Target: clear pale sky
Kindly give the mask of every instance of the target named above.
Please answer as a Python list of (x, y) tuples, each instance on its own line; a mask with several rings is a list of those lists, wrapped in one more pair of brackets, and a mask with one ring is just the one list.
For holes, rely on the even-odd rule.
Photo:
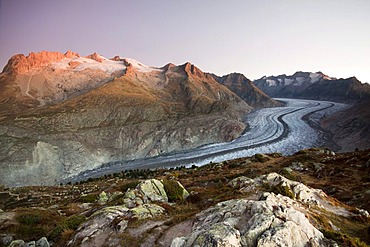
[(84, 56), (96, 52), (108, 58), (118, 55), (135, 59), (150, 66), (160, 67), (170, 62), (180, 64), (189, 61), (204, 71), (222, 75), (233, 72), (243, 73), (250, 79), (257, 79), (265, 75), (292, 74), (297, 71), (320, 71), (337, 78), (355, 76), (363, 82), (370, 82), (370, 0), (233, 0), (227, 1), (221, 0), (102, 0), (0, 0), (0, 66), (3, 67), (12, 55), (22, 53), (26, 55), (30, 52), (45, 50), (65, 52), (70, 49)]

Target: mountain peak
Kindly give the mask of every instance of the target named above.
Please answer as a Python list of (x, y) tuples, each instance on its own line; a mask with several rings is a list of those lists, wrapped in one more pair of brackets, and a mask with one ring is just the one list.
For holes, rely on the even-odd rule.
[(3, 72), (8, 73), (14, 72), (18, 73), (27, 72), (32, 69), (35, 68), (43, 66), (49, 64), (49, 63), (59, 61), (66, 57), (65, 56), (65, 55), (59, 52), (54, 52), (46, 51), (42, 51), (37, 53), (31, 52), (26, 58), (26, 56), (22, 54), (18, 54), (10, 58), (10, 59), (7, 64), (4, 68)]
[(88, 58), (89, 58), (101, 63), (102, 62), (105, 60), (107, 60), (106, 58), (102, 56), (95, 52), (92, 54), (85, 57)]

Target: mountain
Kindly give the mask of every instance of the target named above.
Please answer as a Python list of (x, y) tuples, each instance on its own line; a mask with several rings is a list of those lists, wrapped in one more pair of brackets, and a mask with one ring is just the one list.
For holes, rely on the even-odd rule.
[(321, 125), (323, 128), (331, 133), (332, 139), (334, 142), (342, 148), (340, 151), (352, 151), (356, 149), (363, 149), (370, 148), (370, 107), (370, 100), (367, 100), (351, 107), (345, 110), (323, 118), (321, 121)]
[(211, 74), (212, 77), (220, 83), (224, 85), (239, 96), (242, 99), (250, 105), (256, 108), (274, 107), (283, 105), (277, 101), (272, 99), (254, 85), (252, 81), (247, 78), (242, 74), (238, 73), (230, 73), (232, 74), (225, 75), (221, 77), (217, 76), (218, 75)]
[(209, 143), (233, 140), (240, 135), (246, 126), (240, 119), (253, 109), (235, 94), (193, 65), (189, 63), (178, 66), (169, 64), (161, 68), (152, 68), (132, 59), (123, 59), (117, 56), (112, 59), (105, 58), (95, 53), (84, 58), (73, 52), (61, 53), (44, 51), (39, 53), (32, 53), (28, 56), (16, 55), (10, 59), (0, 76), (0, 154), (0, 183), (11, 186), (33, 184), (54, 184), (62, 179), (99, 166), (104, 162), (133, 159), (192, 148)]
[(340, 102), (357, 102), (370, 99), (370, 85), (366, 84), (363, 84), (354, 77), (343, 79), (338, 79), (330, 77), (320, 72), (315, 73), (305, 72), (297, 72), (290, 76), (284, 75), (264, 77), (254, 81), (255, 85), (261, 90), (271, 97), (300, 98), (308, 99), (325, 100)]

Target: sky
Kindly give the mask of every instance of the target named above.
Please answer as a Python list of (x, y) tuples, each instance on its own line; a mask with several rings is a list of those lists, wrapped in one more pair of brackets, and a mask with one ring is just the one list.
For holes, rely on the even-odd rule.
[(362, 82), (370, 82), (370, 0), (229, 0), (182, 0), (50, 0), (0, 0), (0, 67), (4, 67), (11, 56), (21, 53), (27, 54), (44, 50), (65, 52), (71, 50), (85, 56), (95, 52), (109, 58), (117, 55), (128, 58), (133, 58), (149, 66), (161, 67), (168, 63), (180, 64), (191, 62), (204, 71), (222, 75), (234, 72), (242, 73), (251, 80), (271, 75), (292, 74), (297, 71), (322, 72), (332, 77), (343, 78), (355, 76)]

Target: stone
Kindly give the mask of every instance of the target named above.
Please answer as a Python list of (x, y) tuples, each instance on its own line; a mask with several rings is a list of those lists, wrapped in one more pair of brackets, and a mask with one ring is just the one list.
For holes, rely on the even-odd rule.
[(5, 212), (1, 209), (0, 208), (0, 213), (4, 213)]
[(126, 191), (124, 198), (124, 203), (128, 208), (132, 208), (137, 206), (140, 205), (152, 202), (168, 202), (168, 198), (166, 192), (165, 192), (163, 183), (161, 181), (154, 179), (149, 179), (151, 180), (146, 180), (137, 185), (138, 186), (134, 189), (130, 189)]
[(267, 183), (271, 186), (276, 186), (278, 185), (283, 187), (287, 187), (292, 193), (294, 197), (295, 198), (305, 204), (320, 205), (320, 201), (322, 201), (322, 198), (326, 198), (326, 194), (321, 190), (309, 188), (305, 185), (301, 183), (294, 181), (288, 179), (276, 173), (269, 173), (271, 174), (263, 175), (257, 179), (255, 180), (259, 180), (261, 184)]
[(162, 215), (165, 211), (166, 210), (162, 207), (158, 205), (154, 204), (144, 204), (133, 208), (129, 211), (132, 213), (133, 217), (139, 219), (139, 220), (144, 219), (156, 217)]
[(25, 247), (25, 242), (22, 240), (16, 240), (12, 241), (8, 247)]
[(131, 208), (129, 208), (123, 205), (121, 206), (114, 206), (106, 207), (96, 212), (84, 223), (78, 228), (75, 235), (69, 244), (72, 245), (81, 242), (81, 246), (103, 246), (105, 243), (105, 239), (116, 236), (118, 239), (117, 234), (123, 233), (127, 227), (130, 219), (136, 219), (140, 220), (157, 217), (165, 213), (165, 209), (159, 205), (153, 204), (144, 204)]
[(239, 231), (234, 228), (227, 222), (223, 222), (221, 223), (217, 223), (212, 225), (209, 229), (199, 232), (194, 233), (195, 236), (191, 236), (187, 242), (186, 241), (186, 246), (220, 246), (229, 247), (240, 246), (240, 235)]
[(29, 247), (36, 247), (36, 242), (34, 241), (30, 241), (32, 242), (29, 242), (24, 246)]
[(255, 183), (255, 180), (244, 176), (240, 176), (232, 180), (228, 183), (228, 185), (234, 188), (239, 189), (252, 186), (253, 188)]
[(41, 238), (37, 241), (36, 242), (36, 247), (50, 247), (50, 245), (46, 238), (47, 237), (43, 237)]
[(196, 215), (192, 228), (192, 232), (188, 235), (179, 237), (174, 239), (171, 246), (177, 247), (190, 246), (325, 246), (323, 234), (310, 223), (305, 214), (306, 210), (301, 204), (285, 196), (277, 195), (273, 193), (265, 192), (262, 197), (258, 200), (237, 199), (221, 202), (212, 207), (207, 209)]
[(100, 204), (104, 204), (108, 201), (108, 197), (105, 191), (103, 191), (99, 194), (98, 201)]

